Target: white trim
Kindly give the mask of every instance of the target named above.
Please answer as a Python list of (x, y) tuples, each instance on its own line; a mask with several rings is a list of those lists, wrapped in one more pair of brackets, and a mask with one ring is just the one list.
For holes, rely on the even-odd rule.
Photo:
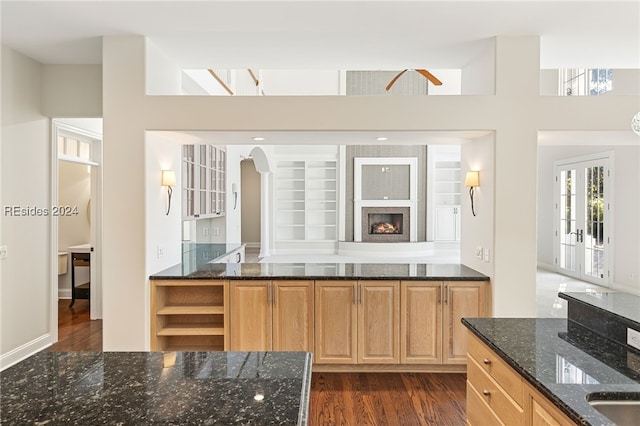
[(346, 241), (346, 190), (346, 145), (341, 145), (337, 148), (339, 149), (337, 162), (336, 166), (338, 174), (337, 179), (338, 177), (337, 208), (338, 219), (337, 226), (338, 226), (337, 233), (337, 241)]
[(537, 264), (537, 268), (552, 272), (558, 272), (557, 269), (557, 268), (554, 264), (550, 264), (538, 261)]
[[(354, 160), (354, 202), (353, 216), (354, 230), (354, 242), (362, 242), (362, 207), (409, 207), (410, 234), (409, 238), (411, 242), (417, 242), (417, 215), (418, 193), (417, 171), (418, 161), (417, 157), (356, 157)], [(408, 165), (410, 169), (409, 182), (409, 200), (362, 200), (362, 178), (361, 174), (363, 165)]]
[[(50, 333), (47, 333), (8, 352), (0, 356), (0, 371), (2, 371), (40, 351), (52, 345), (52, 337)], [(57, 330), (57, 321), (56, 323), (56, 332)]]
[(58, 299), (71, 299), (71, 290), (69, 289), (58, 289)]
[(57, 159), (58, 160), (64, 161), (81, 164), (93, 166), (97, 166), (100, 164), (95, 162), (77, 157), (64, 154), (58, 154)]

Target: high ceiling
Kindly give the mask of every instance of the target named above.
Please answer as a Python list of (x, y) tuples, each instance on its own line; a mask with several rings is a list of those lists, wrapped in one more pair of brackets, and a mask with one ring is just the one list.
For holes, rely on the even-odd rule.
[(348, 69), (461, 68), (484, 50), (495, 36), (539, 35), (541, 40), (541, 68), (585, 67), (640, 68), (640, 4), (639, 0), (617, 1), (465, 1), (278, 1), (113, 1), (90, 2), (86, 1), (1, 1), (2, 43), (40, 62), (48, 64), (101, 64), (101, 35), (144, 35), (163, 52), (185, 68)]

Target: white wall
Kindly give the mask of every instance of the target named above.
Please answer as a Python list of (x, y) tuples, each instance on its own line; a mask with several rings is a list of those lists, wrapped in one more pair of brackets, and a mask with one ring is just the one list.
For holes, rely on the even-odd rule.
[[(180, 171), (182, 166), (181, 146), (172, 141), (165, 140), (157, 133), (147, 133), (146, 140), (145, 177), (146, 185), (145, 195), (146, 199), (146, 218), (145, 222), (146, 230), (146, 268), (148, 276), (181, 262), (181, 230), (182, 203), (181, 184), (181, 175)], [(167, 187), (161, 186), (162, 170), (174, 170), (176, 174), (176, 184), (173, 188), (170, 211), (167, 216), (168, 198)]]
[[(479, 187), (474, 188), (474, 208), (477, 216), (472, 216), (470, 197), (468, 191), (469, 187), (462, 186), (461, 191), (461, 262), (466, 265), (488, 276), (493, 278), (494, 250), (494, 205), (495, 201), (494, 194), (495, 188), (494, 153), (494, 135), (488, 135), (463, 144), (461, 148), (461, 166), (462, 172), (461, 176), (463, 181), (467, 171), (479, 171)], [(476, 257), (476, 247), (481, 247), (485, 250), (489, 250), (489, 262)]]
[(42, 113), (49, 117), (102, 117), (102, 65), (42, 65)]
[(182, 94), (182, 69), (152, 42), (146, 39), (146, 93), (150, 95), (161, 95)]
[[(538, 246), (538, 263), (542, 268), (555, 269), (554, 254), (554, 175), (553, 165), (554, 161), (609, 151), (614, 151), (615, 163), (611, 167), (614, 173), (614, 220), (613, 243), (614, 255), (613, 286), (622, 290), (640, 294), (640, 225), (640, 195), (638, 191), (640, 184), (640, 147), (607, 145), (595, 146), (556, 146), (540, 145), (538, 149), (538, 228), (537, 236)], [(608, 142), (615, 144), (615, 139)]]
[[(91, 174), (87, 170), (87, 166), (80, 164), (64, 161), (58, 161), (58, 206), (69, 206), (76, 209), (78, 214), (58, 217), (58, 251), (68, 252), (68, 247), (91, 242), (88, 202), (91, 196)], [(67, 259), (69, 273), (58, 275), (58, 296), (64, 298), (71, 297), (71, 262), (69, 254)], [(90, 281), (88, 268), (77, 268), (76, 273), (76, 286)]]
[(461, 93), (464, 95), (482, 95), (493, 94), (495, 89), (495, 73), (496, 69), (495, 60), (496, 62), (495, 46), (493, 42), (484, 49), (478, 52), (476, 57), (462, 69), (462, 76)]
[(259, 80), (261, 86), (267, 95), (340, 95), (340, 72), (336, 70), (306, 70), (302, 69), (288, 70), (281, 69), (277, 70), (260, 70)]
[[(613, 86), (611, 91), (605, 93), (606, 96), (619, 95), (640, 95), (640, 70), (634, 69), (613, 69)], [(540, 95), (545, 96), (558, 96), (559, 74), (559, 69), (542, 69), (540, 80)]]
[[(0, 317), (0, 369), (49, 345), (51, 285), (50, 280), (51, 267), (50, 244), (51, 224), (49, 216), (35, 216), (13, 217), (4, 213), (0, 216), (1, 227), (0, 244), (8, 247), (8, 258), (1, 260)], [(34, 207), (44, 209), (50, 209), (50, 159), (49, 120), (40, 113), (42, 66), (38, 63), (2, 45), (2, 142), (0, 146), (2, 163), (0, 171), (1, 177), (0, 206)]]

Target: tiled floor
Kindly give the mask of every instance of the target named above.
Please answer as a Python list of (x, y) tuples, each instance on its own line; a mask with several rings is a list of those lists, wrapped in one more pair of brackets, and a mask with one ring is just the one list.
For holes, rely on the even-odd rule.
[[(539, 269), (537, 273), (536, 304), (536, 316), (543, 318), (559, 318), (566, 317), (567, 313), (566, 301), (558, 297), (558, 292), (592, 292), (611, 291), (606, 288), (549, 271)], [(380, 262), (381, 258), (373, 258), (333, 255), (279, 255), (261, 259), (258, 257), (259, 249), (250, 247), (246, 252), (246, 262), (255, 262), (266, 261), (274, 263), (291, 262), (310, 263), (371, 263)], [(423, 258), (415, 259), (397, 259), (396, 262), (408, 263), (441, 262), (459, 262), (459, 254), (445, 254), (428, 259)]]
[(536, 304), (536, 316), (543, 318), (566, 317), (567, 313), (567, 301), (558, 297), (558, 292), (594, 292), (613, 291), (606, 288), (549, 271), (539, 269), (537, 273)]

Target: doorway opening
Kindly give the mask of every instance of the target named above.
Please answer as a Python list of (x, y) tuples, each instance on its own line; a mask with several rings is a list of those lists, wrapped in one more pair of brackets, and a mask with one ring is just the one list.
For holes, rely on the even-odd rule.
[(556, 208), (555, 221), (555, 260), (558, 272), (586, 281), (603, 286), (609, 286), (611, 279), (611, 268), (613, 256), (610, 244), (611, 238), (613, 201), (611, 187), (612, 173), (610, 169), (613, 153), (601, 154), (558, 161), (554, 163)]
[[(51, 177), (52, 187), (51, 212), (52, 228), (51, 249), (52, 257), (51, 280), (52, 284), (51, 303), (51, 344), (64, 339), (64, 350), (72, 350), (73, 332), (81, 323), (102, 318), (101, 250), (102, 213), (102, 119), (53, 119), (52, 124), (52, 152)], [(92, 337), (101, 344), (101, 320), (90, 328), (98, 330), (100, 335)]]
[(252, 258), (256, 263), (261, 246), (261, 176), (256, 167), (253, 158), (248, 158), (240, 161), (241, 177), (240, 205), (241, 211), (241, 242), (247, 246), (245, 251), (247, 258)]

